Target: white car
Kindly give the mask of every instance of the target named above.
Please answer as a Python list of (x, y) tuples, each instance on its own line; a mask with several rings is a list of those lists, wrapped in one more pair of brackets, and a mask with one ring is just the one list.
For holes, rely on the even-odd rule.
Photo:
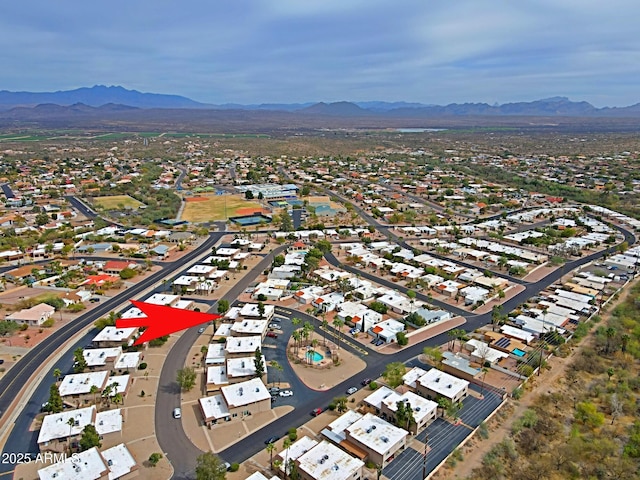
[(177, 407), (173, 409), (173, 417), (176, 419), (180, 419), (181, 417), (181, 408)]
[(292, 394), (294, 394), (292, 390), (282, 390), (279, 392), (279, 396), (284, 397), (289, 397), (294, 395)]

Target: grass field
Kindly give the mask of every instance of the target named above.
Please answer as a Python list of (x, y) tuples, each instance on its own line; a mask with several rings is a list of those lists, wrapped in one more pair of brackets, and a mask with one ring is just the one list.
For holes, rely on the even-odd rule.
[(127, 195), (115, 195), (113, 196), (94, 197), (92, 201), (96, 206), (100, 206), (106, 210), (118, 210), (123, 207), (125, 208), (129, 207), (135, 209), (145, 204)]
[(214, 195), (210, 196), (192, 197), (187, 199), (185, 207), (182, 214), (181, 219), (191, 222), (201, 222), (225, 220), (229, 217), (240, 215), (246, 215), (255, 211), (261, 211), (262, 207), (259, 203), (245, 200), (244, 196), (236, 195)]

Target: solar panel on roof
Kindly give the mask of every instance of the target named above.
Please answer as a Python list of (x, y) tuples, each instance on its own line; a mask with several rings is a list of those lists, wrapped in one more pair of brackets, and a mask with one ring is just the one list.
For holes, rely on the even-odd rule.
[(510, 339), (509, 339), (505, 337), (501, 337), (495, 344), (496, 346), (501, 348), (505, 348), (509, 346), (511, 342)]

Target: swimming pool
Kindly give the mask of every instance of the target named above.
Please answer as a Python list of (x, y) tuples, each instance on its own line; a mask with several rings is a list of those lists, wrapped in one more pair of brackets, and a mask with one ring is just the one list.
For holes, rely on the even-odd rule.
[(324, 357), (324, 356), (317, 352), (313, 350), (310, 350), (306, 352), (307, 359), (309, 359), (313, 362), (317, 362), (321, 361)]
[(515, 355), (519, 357), (523, 357), (526, 353), (526, 352), (521, 350), (517, 348), (516, 348), (511, 352)]

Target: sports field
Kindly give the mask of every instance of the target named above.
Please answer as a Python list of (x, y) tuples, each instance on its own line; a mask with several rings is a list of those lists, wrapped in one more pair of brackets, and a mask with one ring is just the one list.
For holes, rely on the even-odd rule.
[(186, 203), (180, 219), (195, 223), (199, 222), (218, 221), (225, 220), (230, 217), (237, 216), (250, 215), (256, 212), (263, 212), (263, 208), (259, 203), (246, 200), (243, 195), (204, 195), (202, 196), (185, 198)]
[(136, 209), (145, 204), (127, 195), (115, 195), (113, 196), (94, 197), (92, 201), (96, 206), (100, 206), (106, 210), (118, 210), (129, 207), (130, 208)]

